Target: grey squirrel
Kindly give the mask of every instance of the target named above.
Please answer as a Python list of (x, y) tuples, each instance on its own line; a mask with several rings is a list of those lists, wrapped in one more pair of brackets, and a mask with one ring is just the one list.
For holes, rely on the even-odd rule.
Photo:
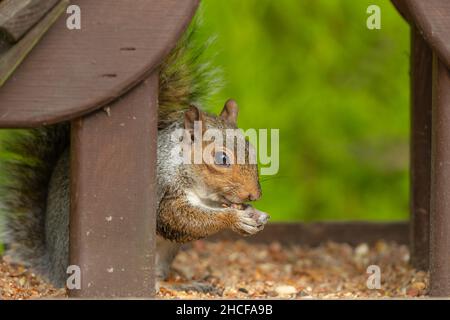
[[(228, 165), (227, 158), (236, 157), (234, 150), (217, 150), (213, 156), (220, 159), (212, 164), (179, 164), (170, 160), (175, 143), (170, 139), (175, 129), (193, 130), (195, 121), (201, 121), (204, 129), (215, 128), (225, 133), (225, 129), (235, 129), (238, 110), (237, 104), (232, 100), (227, 101), (220, 115), (216, 116), (201, 110), (198, 106), (204, 104), (214, 89), (217, 75), (209, 64), (201, 61), (207, 44), (201, 43), (195, 38), (198, 22), (197, 17), (161, 67), (160, 76), (157, 173), (157, 240), (156, 269), (158, 279), (163, 280), (168, 276), (171, 263), (182, 243), (206, 237), (219, 231), (228, 228), (244, 235), (250, 235), (262, 230), (268, 219), (268, 215), (244, 203), (258, 199), (261, 195), (257, 165), (248, 163)], [(66, 270), (68, 265), (70, 193), (69, 160), (70, 124), (64, 123), (34, 129), (20, 130), (4, 141), (3, 149), (10, 156), (0, 161), (3, 178), (0, 182), (0, 202), (5, 215), (5, 241), (7, 245), (7, 253), (14, 261), (30, 266), (33, 270), (47, 278), (57, 287), (64, 287), (66, 282)], [(246, 141), (247, 151), (253, 147)]]

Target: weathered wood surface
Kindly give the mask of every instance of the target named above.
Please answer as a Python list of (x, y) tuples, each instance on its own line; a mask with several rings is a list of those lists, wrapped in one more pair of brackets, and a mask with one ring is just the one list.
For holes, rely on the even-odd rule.
[(81, 267), (81, 290), (72, 290), (69, 294), (73, 297), (151, 297), (154, 293), (154, 256), (156, 197), (155, 173), (157, 124), (158, 74), (156, 73), (147, 80), (137, 86), (110, 106), (109, 113), (101, 110), (91, 115), (73, 121), (72, 126), (71, 152), (72, 188), (70, 231), (70, 263)]
[(25, 35), (20, 41), (12, 45), (4, 42), (0, 44), (0, 87), (1, 87), (25, 58), (32, 49), (39, 41), (55, 22), (58, 18), (65, 10), (69, 0), (62, 0), (47, 14), (28, 32)]
[(435, 53), (433, 60), (433, 93), (432, 116), (432, 171), (431, 178), (431, 205), (430, 212), (431, 216), (430, 235), (430, 294), (433, 296), (450, 296), (450, 71), (446, 66)]
[(57, 4), (61, 0), (5, 0), (0, 3), (0, 39), (2, 37), (11, 43), (15, 43), (21, 39), (25, 34), (29, 30), (44, 17), (47, 12)]
[(429, 262), (429, 245), (430, 205), (431, 154), (431, 120), (432, 98), (432, 51), (415, 27), (411, 27), (411, 112), (411, 126), (410, 157), (411, 161), (410, 180), (410, 184), (411, 238), (410, 245), (412, 264), (417, 268), (423, 270), (428, 270)]
[[(358, 222), (345, 221), (341, 222), (301, 223), (290, 222), (288, 223), (269, 223), (264, 230), (257, 234), (244, 239), (252, 243), (270, 243), (276, 241), (285, 244), (298, 244), (303, 245), (316, 246), (328, 241), (343, 243), (347, 243), (351, 245), (357, 245), (361, 243), (367, 243), (372, 244), (379, 240), (392, 241), (401, 244), (408, 244), (409, 226), (407, 222), (378, 223), (374, 222)], [(208, 239), (208, 240), (215, 241), (227, 239), (232, 240), (242, 239), (242, 236), (230, 231), (224, 231)]]
[(0, 127), (27, 127), (53, 123), (78, 117), (94, 110), (112, 101), (144, 79), (158, 66), (174, 46), (193, 16), (199, 0), (135, 0), (131, 2), (127, 0), (72, 0), (72, 4), (79, 5), (81, 9), (81, 30), (69, 30), (66, 26), (66, 19), (61, 17), (0, 90)]
[(409, 21), (411, 23), (415, 25), (428, 43), (436, 52), (440, 58), (447, 67), (450, 67), (450, 1), (446, 0), (393, 0), (393, 2), (400, 11)]

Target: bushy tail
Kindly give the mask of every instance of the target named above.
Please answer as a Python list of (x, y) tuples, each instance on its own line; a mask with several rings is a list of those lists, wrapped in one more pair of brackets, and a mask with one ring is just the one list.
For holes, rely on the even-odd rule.
[(4, 219), (2, 229), (5, 242), (13, 254), (15, 260), (24, 264), (36, 266), (41, 264), (40, 260), (45, 259), (46, 252), (45, 235), (45, 214), (49, 181), (53, 170), (60, 155), (69, 145), (69, 124), (60, 124), (34, 129), (10, 131), (1, 141), (0, 178), (0, 201)]
[[(35, 269), (47, 264), (43, 259), (48, 259), (46, 250), (45, 219), (49, 182), (57, 161), (63, 152), (69, 145), (69, 124), (60, 124), (40, 128), (15, 131), (10, 132), (0, 142), (0, 205), (3, 212), (3, 228), (4, 238), (14, 257), (22, 263), (32, 265)], [(212, 66), (213, 55), (207, 53), (212, 40), (205, 41), (199, 34), (200, 19), (198, 13), (189, 28), (175, 48), (161, 66), (160, 76), (159, 103), (159, 129), (163, 128), (174, 121), (185, 110), (192, 104), (202, 107), (209, 102), (211, 97), (217, 90), (221, 81), (217, 69)]]
[(221, 69), (214, 65), (215, 53), (211, 48), (215, 38), (210, 36), (205, 38), (201, 33), (201, 27), (202, 23), (201, 14), (201, 7), (186, 32), (180, 40), (175, 48), (162, 65), (160, 76), (159, 109), (159, 119), (158, 126), (160, 130), (169, 124), (173, 123), (174, 119), (179, 118), (181, 113), (188, 109), (191, 104), (203, 108), (211, 102), (213, 96), (222, 86)]

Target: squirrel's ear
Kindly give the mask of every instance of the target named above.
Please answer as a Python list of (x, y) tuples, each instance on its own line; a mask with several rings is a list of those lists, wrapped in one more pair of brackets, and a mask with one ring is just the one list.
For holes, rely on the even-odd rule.
[(225, 104), (225, 105), (220, 115), (221, 118), (230, 123), (235, 124), (237, 123), (238, 110), (238, 106), (236, 102), (232, 99), (229, 99)]
[(191, 105), (189, 109), (185, 112), (185, 116), (184, 121), (185, 129), (189, 130), (193, 130), (194, 128), (194, 122), (197, 121), (201, 121), (202, 119), (201, 111), (195, 106), (193, 105)]

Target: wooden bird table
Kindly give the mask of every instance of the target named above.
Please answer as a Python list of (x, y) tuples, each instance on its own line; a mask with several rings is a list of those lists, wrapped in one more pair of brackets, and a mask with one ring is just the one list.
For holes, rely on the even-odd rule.
[[(70, 290), (71, 297), (148, 297), (154, 295), (155, 199), (155, 171), (158, 93), (158, 66), (174, 46), (192, 18), (199, 0), (134, 0), (132, 7), (127, 0), (74, 0), (70, 3), (81, 7), (81, 30), (69, 30), (66, 25), (66, 0), (0, 0), (0, 127), (7, 128), (33, 127), (67, 121), (71, 121), (71, 185), (70, 264), (82, 267), (81, 290)], [(420, 269), (431, 269), (430, 295), (450, 297), (450, 2), (443, 0), (391, 0), (411, 25), (411, 125), (411, 201), (410, 242), (413, 264)], [(256, 235), (250, 241), (276, 241), (314, 245), (327, 240), (351, 243), (372, 242), (380, 238), (404, 243), (407, 224), (344, 223), (340, 224), (327, 223), (304, 226), (299, 224), (270, 224), (266, 232)]]
[[(0, 89), (0, 128), (22, 128), (53, 124), (65, 121), (71, 121), (71, 207), (70, 230), (70, 264), (81, 267), (81, 290), (70, 290), (71, 297), (149, 297), (154, 295), (155, 202), (156, 192), (155, 177), (159, 65), (174, 46), (193, 17), (198, 4), (198, 0), (133, 0), (131, 6), (128, 0), (73, 0), (70, 5), (77, 5), (81, 10), (81, 29), (70, 30), (67, 26), (66, 1), (42, 0), (2, 0), (0, 4), (0, 31), (3, 35), (0, 56), (0, 76), (6, 81)], [(19, 51), (21, 59), (13, 59)]]

